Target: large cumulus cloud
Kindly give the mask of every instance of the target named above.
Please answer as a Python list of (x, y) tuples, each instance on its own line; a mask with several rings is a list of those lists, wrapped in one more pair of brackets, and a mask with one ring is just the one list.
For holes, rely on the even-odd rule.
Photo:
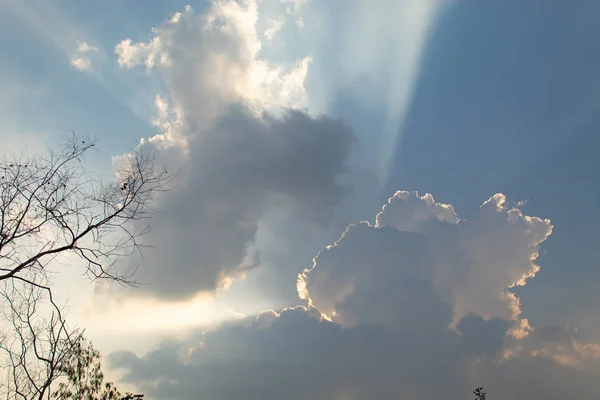
[[(404, 329), (413, 328), (417, 331), (444, 328), (450, 324), (452, 316), (449, 305), (436, 295), (433, 284), (434, 260), (431, 248), (425, 235), (414, 232), (399, 232), (388, 227), (376, 229), (366, 221), (357, 226), (351, 225), (336, 243), (319, 254), (315, 259), (315, 266), (301, 275), (298, 282), (300, 296), (306, 299), (329, 318), (346, 327), (353, 327), (363, 323), (385, 324), (394, 327), (401, 323)], [(428, 313), (422, 313), (422, 309), (427, 309)]]
[(124, 69), (146, 68), (150, 78), (159, 80), (166, 90), (156, 96), (154, 125), (161, 131), (141, 144), (179, 174), (179, 186), (163, 198), (157, 207), (162, 211), (153, 221), (154, 230), (146, 239), (148, 244), (154, 244), (158, 251), (143, 261), (138, 276), (155, 294), (168, 298), (189, 297), (198, 292), (211, 292), (241, 276), (261, 262), (260, 254), (250, 248), (255, 241), (259, 224), (265, 212), (279, 205), (291, 206), (309, 220), (325, 222), (341, 202), (348, 187), (340, 183), (354, 136), (347, 125), (326, 116), (312, 116), (304, 109), (305, 97), (303, 84), (309, 62), (308, 57), (291, 66), (273, 65), (258, 56), (262, 45), (256, 28), (258, 16), (257, 5), (254, 1), (223, 0), (213, 3), (203, 14), (197, 14), (191, 7), (187, 7), (153, 30), (150, 40), (139, 43), (127, 38), (115, 46), (119, 64)]
[[(110, 358), (112, 366), (125, 369), (124, 380), (136, 384), (154, 399), (230, 399), (242, 396), (249, 399), (385, 399), (393, 398), (428, 399), (436, 398), (467, 399), (473, 387), (484, 384), (496, 398), (526, 399), (531, 398), (562, 399), (569, 394), (589, 398), (600, 394), (595, 381), (600, 370), (598, 345), (582, 344), (575, 330), (557, 327), (544, 327), (532, 331), (521, 318), (516, 297), (507, 294), (513, 284), (524, 284), (539, 268), (533, 264), (540, 244), (551, 232), (550, 221), (524, 215), (517, 206), (509, 208), (501, 194), (485, 202), (469, 221), (460, 220), (450, 205), (436, 203), (432, 196), (398, 191), (383, 208), (374, 225), (367, 222), (349, 226), (339, 239), (316, 256), (313, 265), (298, 278), (299, 292), (310, 304), (277, 311), (272, 310), (200, 332), (185, 340), (167, 342), (142, 357), (126, 352), (114, 353)], [(465, 297), (455, 295), (460, 289)]]
[(509, 289), (518, 285), (525, 285), (527, 279), (533, 277), (539, 268), (534, 262), (538, 255), (539, 245), (551, 234), (552, 228), (549, 220), (524, 215), (517, 207), (507, 207), (505, 197), (501, 194), (494, 195), (482, 205), (470, 220), (460, 220), (451, 205), (437, 203), (431, 194), (420, 195), (399, 190), (388, 202), (377, 216), (375, 226), (365, 223), (358, 227), (350, 226), (338, 242), (315, 257), (313, 268), (305, 271), (299, 278), (300, 296), (344, 325), (350, 320), (368, 321), (376, 315), (362, 313), (352, 304), (363, 305), (365, 301), (379, 303), (384, 314), (391, 314), (383, 307), (396, 303), (365, 296), (364, 291), (368, 288), (368, 296), (376, 292), (380, 296), (387, 296), (390, 292), (387, 288), (389, 282), (408, 273), (419, 280), (414, 282), (402, 278), (408, 289), (423, 294), (425, 289), (417, 286), (428, 284), (428, 290), (432, 290), (452, 306), (453, 316), (451, 321), (454, 326), (467, 315), (476, 314), (486, 319), (497, 318), (516, 322), (512, 334), (525, 337), (529, 329), (528, 320), (520, 318), (521, 311), (519, 300)]

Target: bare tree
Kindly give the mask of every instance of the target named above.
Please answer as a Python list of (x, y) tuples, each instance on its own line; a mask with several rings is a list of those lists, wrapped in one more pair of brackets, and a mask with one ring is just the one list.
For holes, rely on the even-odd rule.
[(8, 399), (42, 399), (50, 394), (50, 385), (61, 376), (61, 366), (71, 358), (73, 344), (77, 342), (80, 334), (77, 330), (69, 331), (60, 310), (54, 301), (49, 287), (39, 284), (32, 280), (22, 281), (18, 278), (1, 282), (0, 299), (2, 324), (0, 331), (0, 369), (4, 383), (0, 385), (0, 397)]
[[(19, 156), (0, 161), (0, 305), (2, 312), (0, 326), (0, 396), (7, 399), (51, 399), (51, 384), (63, 378), (54, 397), (62, 399), (116, 399), (121, 395), (108, 384), (101, 390), (103, 376), (99, 370), (98, 353), (91, 347), (84, 347), (83, 331), (68, 328), (60, 308), (53, 299), (48, 270), (49, 264), (57, 257), (70, 254), (79, 258), (90, 279), (103, 279), (124, 284), (133, 284), (133, 268), (123, 268), (116, 265), (119, 258), (141, 251), (143, 247), (138, 239), (150, 229), (146, 220), (151, 216), (153, 199), (160, 192), (168, 190), (173, 178), (165, 169), (157, 169), (152, 157), (141, 150), (121, 158), (113, 179), (104, 181), (86, 169), (84, 156), (95, 148), (96, 143), (85, 137), (71, 136), (58, 152), (49, 150), (46, 157)], [(97, 368), (96, 372), (84, 373), (86, 369)]]
[(138, 238), (146, 233), (148, 224), (139, 224), (149, 217), (152, 211), (151, 204), (156, 193), (167, 189), (172, 177), (168, 175), (166, 169), (156, 169), (153, 158), (141, 150), (122, 158), (115, 178), (106, 183), (85, 169), (83, 162), (85, 154), (94, 148), (96, 143), (73, 136), (59, 152), (50, 151), (47, 157), (23, 157), (0, 161), (0, 281), (20, 276), (26, 272), (43, 273), (49, 262), (59, 255), (69, 253), (74, 254), (82, 260), (90, 277), (94, 279), (101, 278), (124, 283), (131, 283), (132, 271), (115, 268), (115, 260), (141, 249)]
[(31, 281), (25, 282), (19, 279), (2, 282), (0, 293), (4, 326), (0, 331), (0, 367), (4, 380), (0, 388), (0, 397), (4, 399), (40, 400), (45, 399), (68, 400), (127, 400), (142, 399), (143, 395), (127, 393), (123, 396), (112, 383), (104, 381), (99, 352), (84, 338), (82, 330), (69, 330), (60, 310), (53, 298), (50, 288)]

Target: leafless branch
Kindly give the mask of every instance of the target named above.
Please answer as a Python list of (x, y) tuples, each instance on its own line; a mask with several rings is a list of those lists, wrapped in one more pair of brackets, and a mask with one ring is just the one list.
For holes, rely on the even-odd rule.
[[(119, 268), (116, 263), (120, 258), (142, 251), (144, 247), (139, 239), (149, 231), (148, 220), (153, 212), (152, 204), (156, 195), (169, 189), (175, 177), (164, 168), (159, 169), (150, 155), (140, 150), (121, 158), (113, 178), (106, 182), (84, 168), (85, 155), (96, 148), (96, 141), (74, 135), (68, 138), (60, 152), (49, 150), (46, 156), (31, 157), (23, 154), (0, 162), (0, 397), (8, 400), (27, 399), (68, 399), (119, 399), (121, 395), (111, 384), (102, 385), (103, 376), (100, 370), (99, 355), (91, 346), (85, 347), (81, 329), (69, 330), (60, 308), (54, 300), (46, 267), (60, 255), (76, 255), (81, 261), (87, 274), (92, 280), (103, 279), (128, 285), (135, 284), (132, 268)], [(58, 381), (58, 388), (53, 395), (50, 386)], [(141, 395), (127, 394), (125, 398), (140, 399)]]
[(54, 300), (50, 288), (36, 280), (36, 276), (29, 279), (20, 276), (0, 283), (0, 299), (2, 323), (0, 331), (0, 371), (9, 378), (0, 387), (0, 397), (8, 399), (40, 399), (49, 398), (51, 385), (63, 375), (62, 366), (71, 358), (74, 345), (82, 335), (82, 331), (76, 329), (69, 331), (60, 309)]
[(60, 152), (49, 151), (48, 157), (32, 157), (22, 156), (17, 159), (0, 161), (0, 281), (11, 279), (31, 270), (42, 273), (46, 265), (56, 256), (69, 253), (77, 255), (86, 267), (86, 273), (93, 279), (106, 279), (125, 284), (134, 284), (132, 270), (116, 268), (115, 263), (118, 259), (144, 249), (139, 238), (148, 232), (148, 225), (143, 223), (153, 213), (152, 202), (157, 193), (168, 190), (174, 177), (165, 169), (156, 168), (154, 158), (140, 150), (122, 158), (114, 179), (104, 182), (85, 169), (83, 164), (85, 154), (95, 148), (96, 142), (73, 136)]

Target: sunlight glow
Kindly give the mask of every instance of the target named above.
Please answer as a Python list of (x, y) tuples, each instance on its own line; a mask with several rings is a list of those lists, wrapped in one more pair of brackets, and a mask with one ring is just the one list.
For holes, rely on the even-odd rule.
[(125, 298), (111, 305), (103, 310), (95, 309), (88, 307), (86, 311), (86, 325), (97, 332), (124, 333), (133, 331), (138, 332), (159, 332), (174, 331), (194, 327), (218, 323), (234, 317), (229, 310), (217, 307), (214, 298), (204, 295), (199, 295), (189, 300), (177, 302), (162, 302), (152, 298), (137, 297), (133, 298)]

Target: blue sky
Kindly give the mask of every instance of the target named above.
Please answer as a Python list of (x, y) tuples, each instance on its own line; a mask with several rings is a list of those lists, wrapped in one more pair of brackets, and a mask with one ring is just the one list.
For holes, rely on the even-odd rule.
[[(152, 127), (148, 123), (154, 96), (139, 99), (139, 92), (145, 89), (132, 77), (123, 77), (116, 65), (113, 53), (114, 45), (124, 37), (145, 38), (149, 33), (147, 27), (157, 25), (168, 15), (183, 7), (187, 3), (177, 2), (160, 2), (150, 5), (145, 2), (130, 2), (125, 6), (113, 2), (104, 4), (88, 2), (34, 1), (26, 4), (18, 1), (2, 1), (1, 6), (2, 32), (1, 47), (4, 55), (0, 64), (2, 71), (2, 87), (26, 91), (22, 96), (12, 96), (3, 109), (4, 123), (10, 131), (28, 131), (49, 135), (58, 140), (66, 133), (73, 131), (80, 133), (87, 132), (102, 139), (104, 148), (114, 148), (117, 152), (124, 152), (136, 145), (140, 137), (147, 136)], [(97, 56), (104, 62), (95, 65), (92, 71), (82, 73), (71, 66), (70, 59), (81, 41), (102, 49)], [(28, 90), (36, 92), (33, 97)]]
[(600, 64), (600, 58), (594, 49), (600, 41), (600, 33), (597, 28), (597, 4), (588, 0), (568, 3), (557, 1), (545, 2), (542, 13), (539, 2), (460, 2), (440, 20), (430, 38), (407, 123), (401, 133), (403, 140), (398, 150), (396, 168), (389, 183), (389, 192), (399, 186), (412, 190), (430, 191), (466, 213), (477, 204), (477, 198), (493, 191), (502, 192), (514, 201), (528, 200), (523, 209), (532, 214), (551, 218), (556, 228), (545, 247), (542, 271), (520, 296), (532, 313), (531, 318), (546, 322), (558, 317), (565, 322), (588, 326), (597, 332), (599, 322), (594, 304), (598, 304), (599, 221), (597, 173), (600, 169), (595, 154), (600, 139), (598, 114), (600, 89), (594, 77)]
[[(73, 131), (97, 136), (102, 153), (91, 159), (91, 167), (108, 175), (113, 158), (141, 146), (181, 173), (181, 187), (158, 201), (167, 212), (158, 217), (149, 240), (161, 243), (157, 256), (143, 261), (139, 277), (149, 284), (140, 290), (90, 291), (80, 284), (62, 283), (63, 295), (83, 304), (73, 312), (115, 366), (127, 372), (114, 378), (145, 391), (152, 398), (190, 399), (199, 392), (211, 399), (230, 399), (247, 392), (249, 398), (429, 398), (443, 392), (456, 399), (468, 397), (470, 388), (483, 383), (508, 398), (561, 398), (574, 390), (600, 394), (596, 376), (600, 371), (600, 294), (599, 171), (600, 87), (595, 76), (600, 69), (600, 6), (595, 0), (452, 0), (381, 0), (378, 4), (361, 0), (266, 0), (85, 2), (0, 0), (0, 151), (39, 150)], [(125, 321), (135, 316), (145, 335), (110, 327), (110, 317)], [(247, 365), (255, 372), (242, 380), (238, 365)], [(543, 383), (542, 375), (559, 377), (554, 383)], [(279, 384), (263, 385), (273, 375)], [(313, 349), (330, 346), (322, 355)]]

